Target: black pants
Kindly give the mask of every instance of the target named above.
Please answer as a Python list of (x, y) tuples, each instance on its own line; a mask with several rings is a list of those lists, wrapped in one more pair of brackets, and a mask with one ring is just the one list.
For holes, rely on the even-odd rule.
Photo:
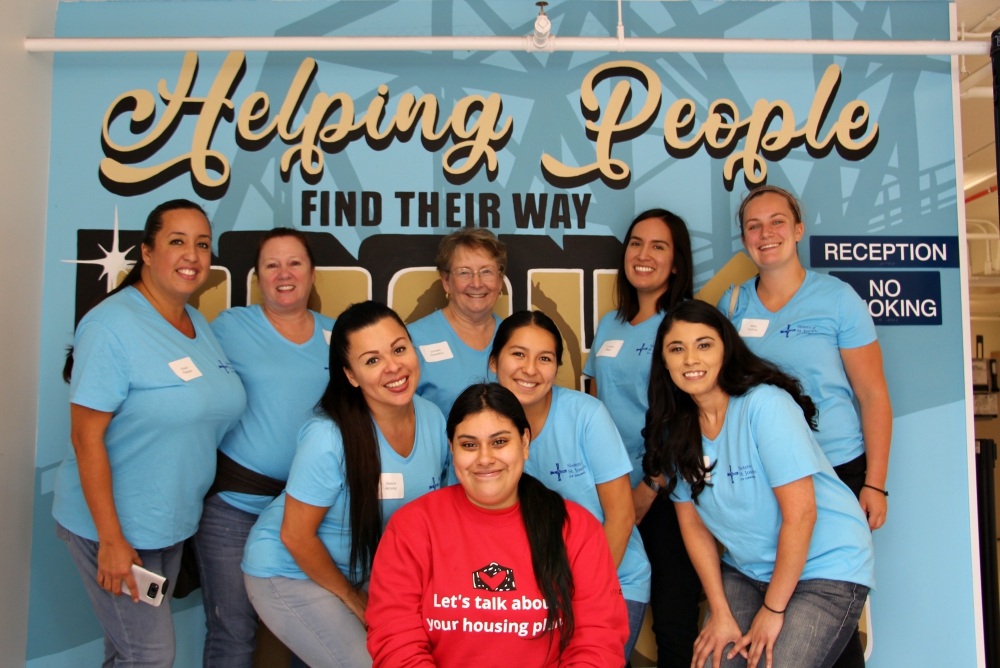
[[(865, 481), (867, 465), (866, 455), (863, 454), (857, 458), (834, 468), (839, 478), (849, 487), (856, 497), (859, 497)], [(864, 653), (859, 632), (857, 628), (833, 668), (861, 668), (865, 667)]]
[(651, 607), (653, 618), (653, 631), (656, 638), (659, 668), (689, 668), (693, 657), (693, 645), (698, 635), (699, 600), (702, 586), (685, 548), (673, 503), (664, 495), (659, 495), (656, 499), (638, 527), (652, 568), (651, 591)]

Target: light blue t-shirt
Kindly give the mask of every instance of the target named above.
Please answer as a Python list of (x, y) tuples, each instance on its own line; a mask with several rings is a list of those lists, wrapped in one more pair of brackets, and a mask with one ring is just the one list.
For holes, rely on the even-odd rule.
[[(262, 513), (250, 532), (245, 548), (242, 569), (252, 576), (265, 578), (278, 576), (299, 579), (308, 579), (279, 538), (287, 494), (308, 505), (329, 508), (316, 532), (341, 572), (350, 580), (350, 554), (351, 540), (349, 510), (349, 491), (345, 476), (343, 440), (339, 427), (327, 417), (318, 417), (306, 422), (298, 436), (298, 446), (285, 490)], [(444, 418), (435, 405), (415, 395), (413, 399), (416, 417), (415, 440), (410, 456), (404, 458), (394, 451), (376, 425), (383, 474), (400, 474), (402, 479), (402, 497), (381, 499), (383, 528), (394, 512), (406, 503), (440, 487), (443, 474), (451, 465)]]
[[(286, 480), (295, 453), (297, 432), (313, 414), (313, 410), (329, 383), (329, 337), (335, 320), (313, 311), (314, 329), (312, 337), (304, 344), (295, 344), (280, 334), (269, 321), (260, 304), (247, 307), (235, 307), (222, 312), (211, 324), (212, 330), (243, 383), (247, 394), (247, 408), (240, 420), (224, 437), (219, 449), (242, 466), (277, 480)], [(219, 497), (236, 508), (259, 515), (275, 497), (221, 491)]]
[(596, 379), (598, 397), (606, 406), (612, 417), (632, 462), (631, 487), (636, 487), (643, 478), (642, 460), (645, 452), (644, 441), (641, 432), (645, 425), (645, 418), (648, 407), (648, 386), (656, 332), (665, 315), (663, 311), (635, 326), (619, 319), (615, 310), (601, 318), (583, 373)]
[[(552, 390), (552, 400), (544, 428), (531, 440), (530, 455), (524, 470), (560, 495), (585, 507), (603, 524), (605, 518), (596, 487), (630, 473), (632, 464), (608, 410), (600, 401), (584, 393), (555, 386)], [(651, 568), (637, 528), (633, 527), (624, 557), (618, 569), (619, 579), (625, 599), (644, 603), (649, 601)]]
[[(744, 395), (730, 397), (722, 429), (714, 440), (702, 438), (703, 453), (712, 467), (710, 484), (703, 489), (694, 506), (708, 529), (727, 548), (722, 560), (753, 580), (769, 582), (775, 565), (782, 515), (773, 489), (812, 475), (815, 493), (817, 516), (801, 580), (826, 579), (855, 583), (874, 588), (874, 564), (871, 532), (859, 504), (851, 491), (837, 476), (816, 442), (799, 407), (786, 391), (770, 385), (758, 385)], [(678, 501), (691, 501), (690, 485), (679, 478), (673, 494)]]
[[(845, 371), (839, 350), (864, 346), (876, 341), (875, 326), (865, 303), (849, 285), (834, 277), (807, 270), (805, 280), (791, 300), (775, 314), (767, 310), (758, 297), (754, 278), (742, 284), (732, 320), (744, 341), (755, 354), (774, 363), (798, 379), (818, 410), (818, 429), (815, 438), (832, 464), (838, 466), (861, 456), (865, 451), (859, 415), (853, 403), (855, 396)], [(763, 336), (746, 334), (751, 324), (756, 324), (759, 333), (763, 322), (747, 324), (747, 320), (768, 321)], [(731, 288), (720, 298), (718, 309), (728, 316)]]
[[(459, 395), (472, 384), (496, 381), (496, 376), (489, 370), (488, 361), (493, 341), (482, 351), (475, 350), (464, 343), (449, 324), (442, 311), (439, 310), (407, 326), (411, 339), (419, 352), (421, 374), (417, 394), (437, 405), (446, 418)], [(495, 315), (494, 336), (501, 319)]]
[[(202, 511), (203, 498), (214, 480), (218, 444), (245, 409), (246, 397), (242, 383), (213, 334), (205, 318), (191, 306), (186, 307), (197, 336), (191, 340), (166, 321), (137, 289), (130, 287), (100, 303), (83, 318), (76, 330), (70, 403), (113, 415), (104, 437), (112, 475), (114, 501), (124, 537), (136, 549), (162, 549), (186, 539), (196, 532)], [(60, 466), (56, 479), (53, 515), (66, 529), (86, 539), (98, 541), (97, 531), (82, 491), (76, 454), (72, 452)]]

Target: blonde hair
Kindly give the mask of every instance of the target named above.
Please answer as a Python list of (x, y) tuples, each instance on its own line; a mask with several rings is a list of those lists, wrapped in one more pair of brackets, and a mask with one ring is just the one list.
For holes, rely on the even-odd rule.
[(737, 220), (740, 230), (742, 236), (745, 210), (751, 200), (764, 194), (769, 193), (773, 193), (781, 196), (786, 200), (795, 218), (795, 222), (801, 224), (803, 220), (802, 208), (800, 203), (796, 197), (784, 189), (776, 186), (768, 185), (762, 185), (750, 191), (744, 196), (737, 214)]
[(490, 230), (482, 228), (462, 228), (448, 235), (441, 241), (435, 261), (437, 270), (441, 272), (450, 271), (452, 259), (457, 249), (463, 247), (483, 251), (497, 263), (500, 273), (504, 275), (507, 265), (507, 254), (506, 245), (495, 236)]

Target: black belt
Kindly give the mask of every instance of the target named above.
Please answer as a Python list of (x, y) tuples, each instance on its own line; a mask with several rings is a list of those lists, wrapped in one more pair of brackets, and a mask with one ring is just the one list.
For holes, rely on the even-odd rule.
[(205, 498), (207, 498), (224, 491), (263, 496), (276, 497), (285, 489), (286, 482), (269, 477), (241, 465), (219, 450), (217, 454), (217, 469), (215, 479)]

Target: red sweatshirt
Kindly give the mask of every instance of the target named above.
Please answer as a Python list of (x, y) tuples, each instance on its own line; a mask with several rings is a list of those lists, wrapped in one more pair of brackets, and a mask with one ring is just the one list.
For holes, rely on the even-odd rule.
[(459, 484), (420, 497), (393, 514), (374, 558), (366, 617), (369, 625), (367, 646), (376, 667), (504, 668), (581, 667), (619, 668), (624, 665), (624, 646), (629, 632), (626, 608), (603, 529), (594, 516), (576, 503), (566, 502), (568, 518), (563, 534), (576, 589), (572, 601), (576, 632), (560, 660), (558, 656), (559, 635), (544, 632), (547, 608), (537, 585), (519, 505), (499, 511), (483, 510), (470, 502)]

